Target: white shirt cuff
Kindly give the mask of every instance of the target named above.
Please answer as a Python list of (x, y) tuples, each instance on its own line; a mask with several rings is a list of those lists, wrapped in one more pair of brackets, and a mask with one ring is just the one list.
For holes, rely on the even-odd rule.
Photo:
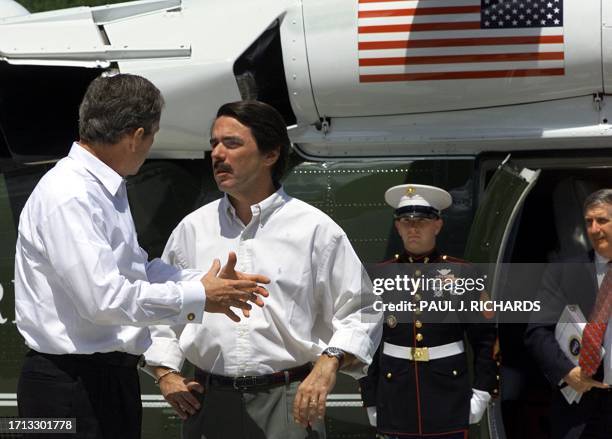
[(194, 282), (190, 281), (188, 282), (180, 282), (179, 284), (182, 290), (182, 306), (181, 311), (175, 322), (179, 324), (184, 323), (201, 323), (203, 319), (206, 298), (204, 286), (198, 281)]
[(153, 342), (144, 354), (147, 367), (161, 366), (180, 371), (184, 360), (183, 354), (179, 346), (179, 342), (177, 338), (156, 337), (152, 337)]
[(349, 330), (342, 329), (334, 333), (327, 346), (339, 348), (345, 352), (354, 355), (359, 362), (350, 367), (341, 369), (342, 372), (356, 379), (364, 377), (367, 372), (367, 367), (371, 362), (375, 350), (370, 340), (370, 335), (363, 331), (358, 331), (353, 329)]

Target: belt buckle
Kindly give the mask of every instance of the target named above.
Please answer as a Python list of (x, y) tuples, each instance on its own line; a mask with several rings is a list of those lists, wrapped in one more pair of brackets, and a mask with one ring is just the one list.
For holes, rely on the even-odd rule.
[(427, 362), (431, 359), (429, 359), (429, 354), (428, 347), (413, 347), (411, 348), (413, 362), (414, 361), (423, 362)]
[(254, 387), (257, 383), (256, 378), (258, 377), (252, 376), (238, 376), (240, 377), (235, 377), (233, 381), (233, 388), (236, 390), (242, 391), (246, 391), (249, 387)]

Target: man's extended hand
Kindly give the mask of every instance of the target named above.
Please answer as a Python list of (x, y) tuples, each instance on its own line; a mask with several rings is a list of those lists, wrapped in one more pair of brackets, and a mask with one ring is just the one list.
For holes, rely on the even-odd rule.
[(160, 389), (162, 394), (168, 403), (173, 407), (180, 418), (184, 420), (201, 408), (199, 402), (192, 392), (204, 393), (204, 387), (196, 381), (185, 378), (176, 373), (164, 375), (159, 382)]
[(244, 314), (248, 317), (251, 306), (248, 302), (250, 301), (262, 307), (264, 304), (260, 296), (266, 297), (269, 295), (266, 289), (258, 285), (258, 283), (268, 284), (270, 281), (267, 277), (260, 275), (239, 273), (235, 271), (236, 257), (235, 253), (230, 252), (226, 266), (221, 271), (220, 261), (215, 259), (211, 267), (205, 276), (201, 280), (205, 288), (206, 298), (205, 311), (213, 313), (224, 313), (232, 320), (237, 322), (241, 319), (229, 307), (234, 307), (242, 309)]
[(325, 413), (327, 396), (334, 386), (336, 382), (336, 374), (339, 367), (339, 362), (337, 358), (330, 357), (323, 355), (318, 359), (309, 375), (300, 384), (294, 400), (293, 411), (295, 422), (307, 427), (317, 419), (323, 419)]
[(580, 367), (576, 365), (564, 378), (564, 380), (571, 388), (580, 393), (584, 393), (590, 390), (594, 387), (606, 389), (610, 386), (601, 382), (597, 381), (586, 375), (582, 372)]
[[(269, 279), (265, 276), (248, 274), (235, 270), (235, 266), (237, 262), (237, 258), (235, 252), (229, 252), (227, 262), (221, 269), (218, 276), (225, 279), (232, 279), (252, 281), (263, 283), (269, 283)], [(260, 296), (255, 295), (253, 302), (263, 308), (264, 303)], [(268, 297), (268, 292), (262, 287), (258, 286), (258, 292), (265, 297)], [(243, 315), (249, 318), (250, 313), (248, 308), (242, 308)], [(260, 279), (266, 280), (264, 282)]]

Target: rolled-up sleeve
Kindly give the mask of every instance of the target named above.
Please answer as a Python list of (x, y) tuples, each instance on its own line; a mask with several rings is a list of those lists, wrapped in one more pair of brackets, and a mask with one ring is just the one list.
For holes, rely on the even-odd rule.
[[(177, 370), (181, 370), (183, 364), (185, 359), (184, 354), (180, 347), (179, 339), (185, 325), (177, 325), (173, 326), (163, 325), (157, 325), (150, 328), (152, 343), (144, 354), (145, 359), (148, 366), (163, 366)], [(180, 224), (173, 232), (169, 238), (165, 248), (161, 259), (157, 259), (153, 261), (159, 269), (165, 271), (163, 276), (168, 276), (172, 279), (199, 279), (205, 274), (198, 270), (186, 269), (187, 264), (184, 259), (180, 256), (181, 247), (182, 225)]]
[(349, 242), (347, 236), (343, 234), (334, 238), (326, 248), (318, 270), (316, 283), (319, 298), (322, 302), (323, 321), (331, 323), (332, 336), (327, 345), (339, 348), (354, 355), (360, 362), (342, 370), (349, 375), (357, 379), (364, 376), (381, 339), (382, 329), (382, 315), (373, 309), (374, 297), (371, 282), (360, 261)]

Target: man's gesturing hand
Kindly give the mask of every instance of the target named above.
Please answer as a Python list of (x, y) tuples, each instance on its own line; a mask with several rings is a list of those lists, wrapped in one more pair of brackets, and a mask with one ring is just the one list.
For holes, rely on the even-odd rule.
[(293, 409), (293, 414), (295, 421), (305, 427), (312, 423), (317, 419), (323, 419), (325, 413), (327, 396), (334, 386), (336, 382), (336, 374), (339, 367), (339, 359), (323, 355), (318, 359), (310, 373), (299, 386), (294, 402)]
[(224, 313), (232, 320), (237, 322), (241, 319), (229, 307), (234, 307), (242, 309), (244, 314), (248, 317), (248, 312), (251, 308), (250, 301), (260, 306), (264, 305), (260, 296), (267, 297), (269, 292), (257, 284), (262, 283), (266, 284), (270, 282), (268, 278), (261, 275), (247, 274), (235, 271), (236, 257), (235, 252), (230, 252), (228, 258), (227, 264), (221, 269), (219, 260), (215, 259), (211, 267), (205, 276), (201, 280), (205, 288), (206, 298), (205, 311), (213, 313)]
[(580, 367), (576, 365), (564, 378), (564, 380), (571, 388), (580, 393), (586, 392), (590, 390), (594, 387), (606, 389), (610, 386), (601, 382), (597, 381), (586, 375), (582, 372)]
[(161, 392), (166, 400), (175, 410), (181, 419), (185, 420), (189, 416), (195, 414), (200, 408), (200, 404), (192, 392), (204, 393), (204, 387), (196, 381), (185, 378), (178, 374), (172, 373), (164, 376), (159, 382)]

